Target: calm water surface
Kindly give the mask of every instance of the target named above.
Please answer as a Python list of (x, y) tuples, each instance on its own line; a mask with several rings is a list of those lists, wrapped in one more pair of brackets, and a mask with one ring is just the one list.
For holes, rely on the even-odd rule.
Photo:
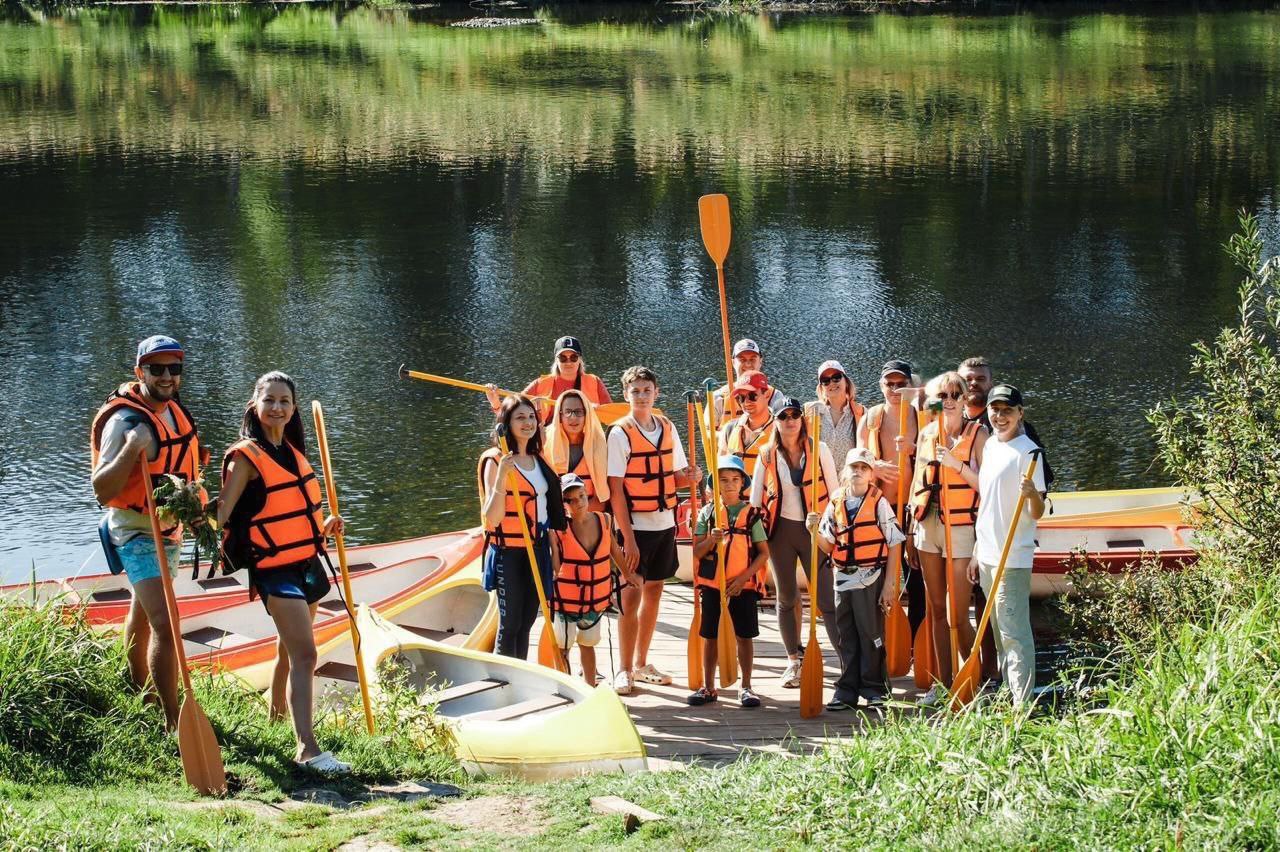
[(490, 419), (480, 396), (397, 381), (397, 365), (517, 386), (546, 368), (556, 335), (581, 336), (590, 367), (614, 385), (622, 368), (641, 361), (657, 368), (679, 422), (678, 393), (722, 364), (714, 275), (697, 235), (696, 197), (723, 190), (733, 198), (734, 242), (727, 267), (732, 331), (761, 341), (774, 383), (808, 399), (820, 360), (840, 357), (873, 402), (876, 367), (890, 355), (906, 355), (927, 375), (981, 352), (1025, 390), (1066, 489), (1156, 484), (1143, 410), (1187, 386), (1188, 345), (1232, 319), (1235, 277), (1220, 251), (1241, 205), (1260, 212), (1273, 248), (1280, 239), (1280, 13), (1268, 8), (1231, 12), (706, 18), (679, 12), (575, 9), (528, 28), (476, 32), (444, 26), (452, 13), (288, 6), (284, 8), (98, 9), (44, 16), (8, 8), (0, 23), (0, 562), (5, 578), (73, 573), (95, 550), (86, 432), (94, 409), (128, 371), (136, 339), (160, 331), (180, 336), (190, 350), (184, 397), (218, 454), (232, 439), (255, 375), (282, 367), (327, 408), (337, 474), (353, 539), (368, 541), (457, 528), (477, 520), (473, 466)]

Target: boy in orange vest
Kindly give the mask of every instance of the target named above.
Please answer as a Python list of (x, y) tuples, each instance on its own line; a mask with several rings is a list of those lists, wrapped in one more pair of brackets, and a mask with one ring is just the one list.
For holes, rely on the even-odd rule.
[(696, 566), (695, 585), (701, 597), (702, 616), (699, 634), (703, 639), (703, 687), (688, 695), (687, 704), (698, 706), (719, 700), (714, 679), (718, 660), (717, 641), (720, 629), (730, 629), (730, 625), (720, 625), (720, 597), (716, 548), (722, 542), (726, 542), (725, 575), (729, 617), (735, 635), (741, 679), (740, 704), (743, 708), (760, 707), (760, 700), (751, 687), (751, 674), (753, 662), (753, 639), (759, 635), (758, 608), (769, 551), (766, 534), (758, 512), (745, 501), (751, 482), (742, 459), (736, 456), (724, 456), (719, 459), (718, 477), (728, 530), (716, 525), (715, 507), (710, 503), (702, 508), (693, 531), (693, 558)]
[[(576, 643), (579, 648), (583, 677), (591, 686), (595, 685), (597, 675), (595, 647), (600, 641), (602, 617), (611, 605), (616, 580), (612, 566), (625, 566), (625, 556), (614, 535), (612, 518), (607, 513), (590, 511), (585, 483), (577, 474), (569, 473), (561, 477), (560, 484), (568, 521), (567, 530), (555, 532), (559, 540), (560, 563), (551, 604), (556, 642), (565, 652)], [(641, 581), (638, 575), (623, 568), (621, 572), (623, 586), (639, 589)]]
[(843, 668), (828, 710), (854, 709), (862, 697), (871, 708), (882, 706), (889, 691), (884, 652), (884, 613), (890, 607), (897, 592), (902, 546), (906, 539), (897, 524), (893, 507), (874, 484), (874, 458), (865, 447), (849, 450), (841, 476), (841, 486), (834, 492), (823, 517), (811, 512), (806, 519), (811, 532), (816, 530), (820, 549), (831, 556), (835, 575), (837, 634), (840, 639)]

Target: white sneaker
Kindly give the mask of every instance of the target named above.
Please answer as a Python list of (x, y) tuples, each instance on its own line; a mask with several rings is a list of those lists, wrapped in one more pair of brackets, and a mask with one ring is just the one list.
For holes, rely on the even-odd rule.
[(800, 687), (801, 683), (800, 673), (801, 669), (801, 664), (797, 661), (789, 661), (781, 677), (781, 683), (782, 687), (792, 689)]
[(613, 687), (615, 692), (619, 695), (631, 695), (634, 687), (631, 673), (624, 670), (618, 672), (614, 679)]
[(635, 678), (641, 682), (659, 685), (669, 685), (673, 682), (671, 676), (658, 670), (651, 664), (648, 664), (636, 670), (634, 674)]
[(926, 694), (917, 700), (917, 706), (931, 708), (940, 706), (946, 701), (946, 696), (944, 690), (936, 682)]

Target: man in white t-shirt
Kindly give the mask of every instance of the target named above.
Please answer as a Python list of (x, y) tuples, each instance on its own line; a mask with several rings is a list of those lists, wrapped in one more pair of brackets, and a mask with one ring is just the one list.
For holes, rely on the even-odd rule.
[(622, 592), (622, 613), (619, 620), (620, 669), (613, 684), (619, 695), (631, 694), (635, 680), (662, 685), (672, 683), (672, 678), (647, 662), (647, 654), (656, 626), (664, 583), (677, 572), (675, 505), (677, 501), (676, 489), (701, 481), (701, 469), (690, 465), (679, 436), (669, 419), (653, 411), (659, 392), (656, 374), (647, 367), (634, 366), (622, 374), (623, 393), (631, 412), (616, 422), (607, 439), (610, 504), (622, 540), (627, 572), (639, 572), (644, 582), (640, 588), (626, 587)]
[(1020, 495), (1026, 500), (1014, 534), (1000, 589), (996, 591), (991, 623), (1001, 672), (1017, 706), (1031, 699), (1035, 672), (1034, 645), (1029, 613), (1030, 585), (1035, 548), (1036, 522), (1044, 514), (1046, 488), (1043, 461), (1038, 463), (1032, 482), (1025, 477), (1032, 460), (1043, 450), (1025, 434), (1023, 423), (1023, 398), (1017, 387), (1001, 384), (988, 393), (987, 410), (994, 433), (984, 448), (983, 464), (977, 475), (980, 500), (977, 519), (975, 553), (969, 568), (970, 581), (979, 582), (988, 596), (992, 596), (992, 585)]

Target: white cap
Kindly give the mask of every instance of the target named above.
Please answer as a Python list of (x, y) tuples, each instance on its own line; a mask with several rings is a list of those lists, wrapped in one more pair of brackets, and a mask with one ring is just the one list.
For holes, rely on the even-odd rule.
[(845, 467), (855, 464), (863, 464), (874, 468), (874, 459), (869, 449), (856, 447), (849, 450), (845, 459)]
[(761, 351), (757, 343), (751, 339), (740, 339), (734, 346), (732, 352), (734, 358), (743, 352), (752, 352), (759, 355)]
[(823, 362), (819, 367), (817, 374), (819, 378), (825, 373), (829, 371), (836, 371), (847, 376), (847, 372), (839, 361), (832, 359)]
[(577, 473), (566, 473), (560, 477), (560, 485), (562, 494), (572, 488), (579, 487), (585, 488), (585, 483)]

